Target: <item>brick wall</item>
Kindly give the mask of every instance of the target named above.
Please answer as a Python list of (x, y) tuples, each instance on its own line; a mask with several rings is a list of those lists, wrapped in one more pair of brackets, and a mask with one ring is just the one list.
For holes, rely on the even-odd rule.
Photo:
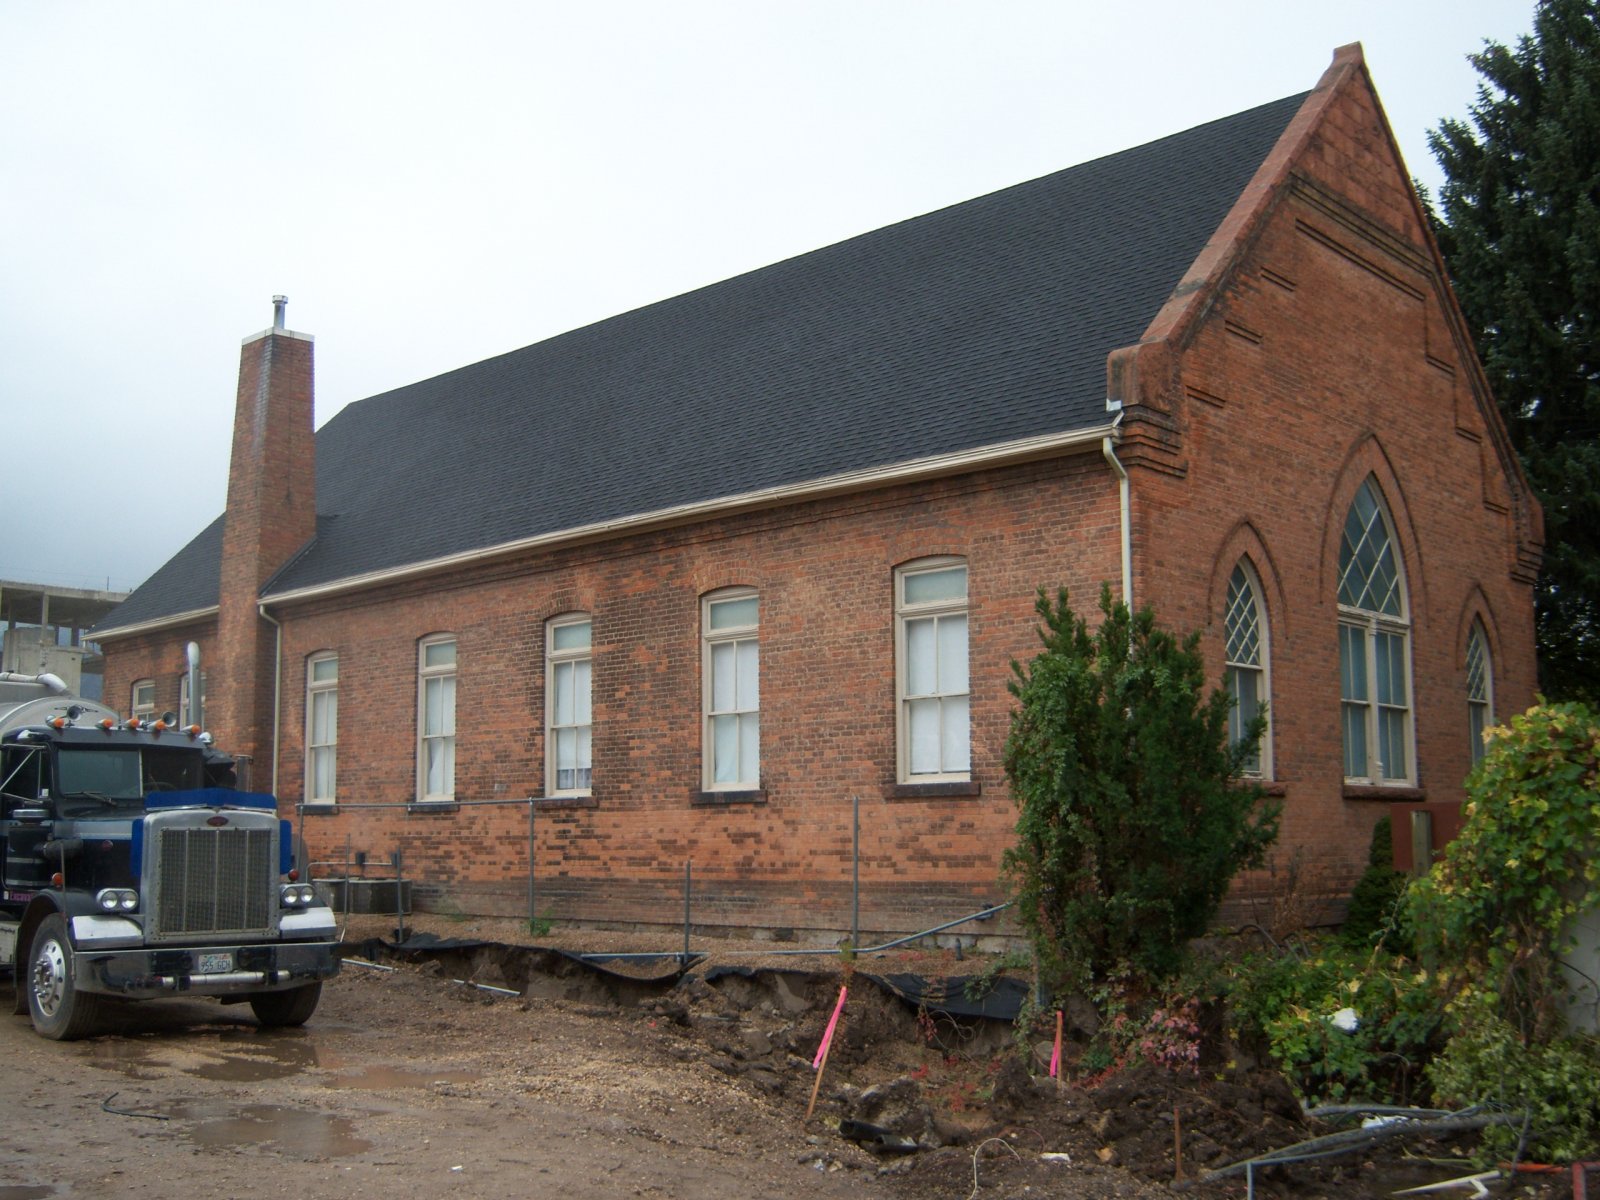
[[(1473, 619), (1483, 621), (1492, 653), (1496, 712), (1503, 717), (1532, 703), (1535, 685), (1530, 562), (1537, 552), (1538, 514), (1521, 481), (1478, 371), (1459, 339), (1454, 310), (1363, 70), (1331, 71), (1320, 117), (1279, 166), (1274, 188), (1199, 321), (1172, 321), (1162, 357), (1164, 390), (1131, 396), (1130, 423), (1159, 431), (1133, 452), (1137, 601), (1154, 604), (1168, 624), (1206, 630), (1206, 650), (1221, 671), (1226, 584), (1234, 563), (1247, 554), (1262, 582), (1270, 629), (1272, 753), (1285, 808), (1274, 876), (1247, 880), (1239, 892), (1281, 881), (1293, 865), (1305, 885), (1336, 901), (1361, 870), (1371, 826), (1393, 803), (1460, 800), (1470, 763), (1465, 646)], [(1409, 593), (1417, 789), (1346, 788), (1343, 777), (1336, 596), (1340, 535), (1354, 492), (1368, 476), (1376, 478), (1392, 515)]]
[[(862, 921), (868, 929), (905, 929), (972, 910), (998, 897), (998, 863), (1015, 818), (999, 765), (1010, 709), (1009, 662), (1037, 650), (1032, 601), (1038, 587), (1064, 584), (1086, 602), (1119, 573), (1116, 489), (1104, 461), (1094, 454), (939, 483), (802, 506), (572, 551), (286, 611), (281, 797), (303, 797), (305, 660), (326, 649), (339, 655), (338, 796), (344, 802), (405, 803), (416, 798), (417, 640), (445, 631), (458, 639), (456, 794), (459, 800), (517, 799), (544, 792), (544, 621), (566, 612), (586, 611), (593, 623), (594, 786), (589, 802), (552, 802), (536, 812), (539, 893), (560, 916), (629, 923), (679, 919), (683, 864), (692, 860), (698, 921), (845, 930), (850, 923), (852, 797), (860, 797)], [(980, 794), (906, 799), (895, 788), (893, 568), (915, 558), (961, 554), (969, 566), (973, 773)], [(344, 859), (347, 845), (382, 860), (401, 850), (408, 874), (441, 887), (449, 903), (473, 910), (526, 911), (528, 809), (463, 807), (454, 811), (353, 811), (308, 817), (305, 828), (317, 859)], [(701, 803), (701, 595), (733, 584), (757, 588), (760, 600), (762, 799), (728, 804)]]

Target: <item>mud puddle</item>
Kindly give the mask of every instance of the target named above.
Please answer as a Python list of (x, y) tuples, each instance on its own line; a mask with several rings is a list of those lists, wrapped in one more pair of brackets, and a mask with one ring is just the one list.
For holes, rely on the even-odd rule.
[(353, 1157), (370, 1151), (373, 1143), (356, 1135), (353, 1119), (278, 1105), (258, 1104), (231, 1110), (223, 1116), (211, 1106), (176, 1105), (167, 1110), (168, 1116), (198, 1122), (186, 1135), (189, 1140), (207, 1149), (253, 1148), (268, 1149), (301, 1160)]

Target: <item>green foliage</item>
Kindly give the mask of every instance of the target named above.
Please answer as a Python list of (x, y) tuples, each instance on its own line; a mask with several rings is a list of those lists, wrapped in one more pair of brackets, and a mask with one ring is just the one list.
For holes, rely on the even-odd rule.
[(1536, 592), (1541, 688), (1550, 698), (1600, 701), (1600, 5), (1594, 0), (1541, 0), (1535, 11), (1534, 33), (1509, 48), (1492, 42), (1470, 60), (1483, 78), (1470, 122), (1445, 119), (1429, 140), (1445, 175), (1435, 231), (1478, 351), (1522, 462), (1545, 511), (1545, 566)]
[[(1263, 1048), (1308, 1103), (1356, 1099), (1409, 1103), (1422, 1071), (1440, 1041), (1443, 1008), (1432, 978), (1404, 957), (1360, 950), (1333, 940), (1303, 958), (1293, 954), (1251, 955), (1236, 963), (1229, 1008), (1237, 1036), (1245, 1045)], [(1355, 1017), (1354, 1029), (1341, 1028), (1335, 1016), (1348, 1008)]]
[[(1384, 816), (1375, 825), (1370, 846), (1368, 866), (1352, 891), (1345, 923), (1340, 935), (1353, 946), (1368, 946), (1379, 933), (1392, 932), (1395, 910), (1405, 890), (1407, 879), (1404, 873), (1394, 870), (1392, 863), (1392, 828), (1390, 818)], [(1403, 949), (1395, 945), (1391, 936), (1390, 948)]]
[[(1591, 1161), (1600, 1150), (1600, 1041), (1592, 1036), (1560, 1036), (1543, 1043), (1525, 1044), (1517, 1030), (1486, 1003), (1487, 997), (1480, 993), (1465, 998), (1455, 1009), (1456, 1032), (1429, 1072), (1440, 1101), (1460, 1105), (1491, 1103), (1526, 1114), (1528, 1139), (1522, 1156), (1548, 1162)], [(1515, 1153), (1523, 1130), (1520, 1124), (1485, 1130), (1479, 1152), (1485, 1162), (1505, 1161)]]
[(1535, 706), (1495, 733), (1479, 766), (1469, 778), (1466, 825), (1428, 876), (1412, 885), (1406, 903), (1423, 952), (1450, 974), (1462, 994), (1481, 993), (1490, 1010), (1513, 1027), (1525, 1043), (1546, 1042), (1560, 1032), (1565, 997), (1556, 966), (1567, 945), (1574, 918), (1600, 904), (1600, 716), (1581, 704)]
[(1019, 919), (1033, 942), (1045, 986), (1079, 991), (1125, 967), (1150, 981), (1166, 978), (1179, 968), (1187, 941), (1204, 932), (1238, 869), (1258, 864), (1277, 833), (1278, 806), (1263, 803), (1261, 789), (1240, 783), (1239, 770), (1261, 734), (1260, 718), (1241, 742), (1230, 746), (1227, 729), (1230, 700), (1220, 688), (1207, 695), (1197, 635), (1180, 643), (1145, 609), (1134, 616), (1102, 589), (1102, 622), (1094, 635), (1069, 607), (1065, 590), (1052, 602), (1041, 589), (1037, 602), (1043, 651), (1026, 667), (1013, 663), (1012, 693), (1018, 700), (1005, 750), (1005, 767), (1019, 806), (1016, 844), (1005, 854), (1005, 869), (1015, 889)]

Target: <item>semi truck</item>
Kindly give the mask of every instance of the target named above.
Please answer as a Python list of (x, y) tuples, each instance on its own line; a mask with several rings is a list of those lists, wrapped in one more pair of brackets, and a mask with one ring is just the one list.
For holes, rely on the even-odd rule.
[(197, 725), (181, 726), (172, 716), (123, 718), (114, 710), (74, 695), (55, 676), (0, 673), (0, 972), (11, 971), (16, 984), (16, 1014), (27, 1013), (39, 1034), (58, 1041), (86, 1037), (102, 1026), (110, 1000), (209, 995), (224, 1003), (247, 1002), (262, 1026), (296, 1026), (311, 1018), (325, 981), (337, 972), (336, 921), (331, 910), (295, 867), (290, 823), (278, 817), (275, 797), (239, 788), (237, 762)]

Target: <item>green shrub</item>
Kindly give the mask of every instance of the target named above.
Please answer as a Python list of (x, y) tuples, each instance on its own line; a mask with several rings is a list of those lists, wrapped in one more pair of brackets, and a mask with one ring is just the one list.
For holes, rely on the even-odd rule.
[(1151, 983), (1169, 977), (1180, 967), (1186, 942), (1205, 931), (1236, 872), (1257, 863), (1276, 835), (1278, 808), (1262, 802), (1261, 789), (1241, 784), (1238, 772), (1262, 731), (1259, 719), (1242, 742), (1230, 746), (1227, 727), (1230, 700), (1220, 688), (1207, 694), (1197, 635), (1179, 642), (1145, 609), (1134, 615), (1102, 589), (1100, 629), (1092, 636), (1061, 590), (1053, 604), (1041, 589), (1037, 603), (1044, 649), (1026, 668), (1013, 662), (1012, 693), (1018, 700), (1005, 750), (1005, 767), (1020, 808), (1016, 844), (1005, 855), (1005, 868), (1014, 885), (1018, 918), (1032, 939), (1047, 988), (1081, 991), (1125, 968)]
[[(1408, 1104), (1440, 1037), (1442, 1007), (1431, 977), (1407, 958), (1353, 948), (1333, 939), (1314, 947), (1306, 958), (1288, 954), (1246, 956), (1235, 965), (1229, 1003), (1236, 1036), (1247, 1046), (1266, 1053), (1308, 1103), (1355, 1099)], [(1347, 1008), (1355, 1014), (1355, 1028), (1342, 1028), (1334, 1016)]]
[(1406, 906), (1422, 951), (1444, 971), (1472, 1012), (1490, 1011), (1510, 1024), (1526, 1044), (1547, 1041), (1563, 1032), (1565, 992), (1556, 964), (1568, 950), (1574, 919), (1600, 903), (1600, 717), (1582, 704), (1535, 706), (1494, 732), (1483, 760), (1469, 778), (1465, 826), (1432, 871), (1408, 890)]
[[(1424, 956), (1437, 967), (1450, 999), (1451, 1040), (1431, 1072), (1440, 1099), (1461, 1104), (1496, 1103), (1527, 1114), (1528, 1153), (1553, 1160), (1600, 1157), (1600, 1040), (1565, 1029), (1566, 986), (1558, 966), (1570, 949), (1574, 919), (1600, 905), (1600, 717), (1581, 704), (1538, 705), (1495, 731), (1484, 758), (1469, 779), (1465, 826), (1430, 873), (1409, 888), (1405, 903)], [(1521, 1127), (1487, 1133), (1484, 1146), (1491, 1155), (1514, 1149)]]
[(1368, 866), (1352, 890), (1346, 920), (1340, 934), (1349, 943), (1356, 946), (1369, 946), (1379, 934), (1387, 934), (1391, 950), (1403, 950), (1406, 946), (1395, 944), (1395, 911), (1405, 891), (1407, 879), (1404, 873), (1395, 870), (1392, 865), (1393, 845), (1391, 820), (1386, 815), (1375, 824), (1370, 845)]
[[(1600, 1040), (1588, 1035), (1559, 1036), (1543, 1043), (1526, 1044), (1515, 1029), (1478, 996), (1456, 1011), (1457, 1031), (1429, 1071), (1440, 1102), (1455, 1105), (1492, 1104), (1527, 1116), (1527, 1142), (1522, 1148), (1523, 1157), (1548, 1162), (1566, 1162), (1593, 1159), (1600, 1144)], [(1523, 1123), (1512, 1126), (1493, 1127), (1484, 1132), (1479, 1153), (1484, 1162), (1505, 1161), (1517, 1151)]]

